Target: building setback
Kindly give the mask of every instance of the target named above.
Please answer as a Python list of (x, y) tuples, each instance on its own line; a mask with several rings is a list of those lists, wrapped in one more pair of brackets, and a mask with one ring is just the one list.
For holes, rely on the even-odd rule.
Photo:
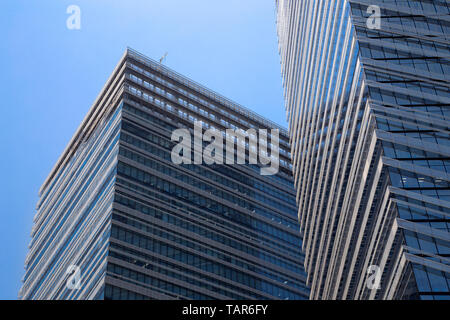
[(450, 191), (449, 187), (450, 175), (450, 3), (443, 0), (407, 0), (401, 1), (361, 0), (303, 1), (277, 0), (277, 23), (292, 155), (292, 161), (305, 259), (305, 268), (312, 299), (450, 299)]
[[(131, 49), (127, 49), (93, 106), (41, 188), (22, 288), (19, 295), (23, 299), (305, 299), (309, 296), (304, 269), (291, 168), (288, 138), (286, 130)], [(170, 137), (176, 128), (193, 129), (194, 121), (202, 121), (204, 129), (214, 127), (220, 130), (231, 128), (280, 129), (279, 174), (260, 176), (259, 165), (175, 164), (171, 161), (171, 150), (175, 144)]]

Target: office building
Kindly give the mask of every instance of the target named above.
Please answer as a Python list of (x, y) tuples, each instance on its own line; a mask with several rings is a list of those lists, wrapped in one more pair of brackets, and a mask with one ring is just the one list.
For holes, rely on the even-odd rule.
[(302, 230), (307, 282), (311, 289), (311, 299), (450, 299), (450, 140), (450, 2), (443, 0), (353, 0), (277, 0), (277, 22), (286, 107), (288, 119), (299, 222)]
[[(127, 49), (90, 110), (40, 190), (29, 252), (25, 261), (26, 270), (20, 295), (21, 299), (307, 299), (309, 295), (304, 272), (294, 187), (291, 171), (288, 135), (285, 129), (131, 49)], [(201, 123), (203, 129), (215, 128), (220, 131), (237, 128), (279, 130), (279, 168), (277, 174), (260, 175), (261, 165), (252, 163), (238, 164), (174, 164), (170, 153), (176, 143), (170, 138), (176, 129), (194, 130), (194, 122)], [(249, 156), (251, 144), (246, 143), (244, 153)]]

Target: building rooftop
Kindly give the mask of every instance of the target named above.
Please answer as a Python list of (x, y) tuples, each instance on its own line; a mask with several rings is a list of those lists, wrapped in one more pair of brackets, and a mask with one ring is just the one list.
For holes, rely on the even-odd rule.
[(146, 56), (131, 48), (127, 47), (122, 57), (108, 79), (80, 125), (48, 176), (42, 185), (39, 191), (39, 195), (41, 195), (60, 168), (67, 163), (68, 163), (77, 150), (80, 144), (86, 141), (95, 128), (97, 123), (101, 120), (111, 105), (108, 101), (115, 100), (108, 96), (110, 87), (122, 70), (128, 57), (132, 58), (176, 81), (185, 85), (193, 90), (201, 93), (211, 99), (218, 102), (237, 113), (249, 118), (267, 128), (279, 129), (281, 135), (288, 136), (287, 129), (274, 122), (263, 117), (243, 106), (219, 94), (184, 76), (156, 61)]

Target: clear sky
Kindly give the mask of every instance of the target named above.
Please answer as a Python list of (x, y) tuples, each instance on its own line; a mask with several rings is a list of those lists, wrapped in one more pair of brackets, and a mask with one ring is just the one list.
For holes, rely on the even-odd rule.
[[(128, 45), (153, 59), (158, 59), (167, 51), (166, 65), (180, 73), (282, 125), (286, 126), (275, 23), (275, 0), (40, 0), (1, 0), (0, 15), (1, 116), (0, 121), (1, 172), (0, 193), (0, 299), (16, 299), (24, 271), (24, 264), (39, 188), (85, 115)], [(65, 11), (69, 5), (78, 5), (81, 10), (81, 30), (69, 30), (65, 24), (69, 16)]]

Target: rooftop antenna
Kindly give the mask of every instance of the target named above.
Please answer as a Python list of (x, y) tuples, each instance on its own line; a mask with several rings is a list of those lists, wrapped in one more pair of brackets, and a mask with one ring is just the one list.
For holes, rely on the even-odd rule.
[(168, 54), (168, 52), (167, 52), (159, 59), (159, 62), (161, 65), (166, 58)]

